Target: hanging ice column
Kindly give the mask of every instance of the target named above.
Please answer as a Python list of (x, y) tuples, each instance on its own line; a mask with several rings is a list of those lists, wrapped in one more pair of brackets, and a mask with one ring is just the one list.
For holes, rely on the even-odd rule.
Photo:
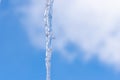
[(45, 27), (46, 41), (46, 60), (45, 58), (46, 62), (46, 80), (50, 80), (50, 74), (51, 60), (52, 48), (51, 43), (53, 38), (52, 29), (52, 13), (53, 1), (55, 0), (47, 0), (46, 6), (45, 9), (44, 17)]

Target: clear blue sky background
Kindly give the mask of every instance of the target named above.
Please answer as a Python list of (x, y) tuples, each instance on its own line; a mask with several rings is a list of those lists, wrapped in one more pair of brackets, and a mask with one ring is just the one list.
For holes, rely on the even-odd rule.
[[(34, 48), (34, 47), (30, 45), (27, 34), (26, 33), (22, 28), (17, 17), (13, 14), (12, 10), (12, 6), (9, 4), (9, 0), (3, 0), (2, 4), (0, 6), (0, 80), (45, 80), (46, 75), (45, 62), (45, 50), (38, 50)], [(73, 63), (69, 63), (66, 61), (58, 54), (60, 52), (54, 51), (54, 53), (52, 57), (52, 63), (51, 76), (52, 80), (120, 80), (120, 73), (115, 73), (115, 71), (101, 63), (96, 60), (98, 59), (92, 59), (89, 63), (85, 63), (81, 61), (77, 60), (76, 59)], [(6, 12), (7, 10), (7, 13), (3, 13)]]

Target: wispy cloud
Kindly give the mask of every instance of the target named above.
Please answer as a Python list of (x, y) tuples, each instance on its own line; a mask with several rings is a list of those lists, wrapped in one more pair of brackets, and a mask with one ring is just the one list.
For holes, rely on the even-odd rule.
[(44, 9), (44, 5), (45, 1), (39, 0), (28, 0), (30, 1), (26, 0), (25, 1), (23, 0), (19, 1), (21, 0), (19, 0), (15, 2), (11, 0), (12, 5), (14, 5), (14, 9), (13, 9), (16, 15), (19, 19), (21, 24), (22, 24), (23, 28), (24, 29), (25, 29), (28, 35), (31, 45), (32, 45), (37, 48), (41, 48), (45, 47), (45, 43), (44, 28), (43, 17)]
[[(87, 57), (91, 57), (94, 55), (96, 55), (100, 61), (101, 61), (107, 64), (112, 65), (117, 68), (118, 67), (120, 66), (120, 29), (119, 25), (120, 15), (120, 4), (119, 6), (120, 1), (118, 0), (72, 0), (56, 0), (54, 6), (54, 11), (53, 22), (54, 32), (56, 36), (56, 40), (54, 42), (54, 47), (58, 50), (62, 51), (64, 53), (68, 53), (66, 49), (64, 48), (68, 41), (72, 42), (73, 43), (85, 52), (85, 54)], [(24, 11), (24, 15), (25, 15), (21, 21), (25, 24), (23, 25), (26, 26), (26, 30), (27, 30), (31, 39), (30, 39), (33, 44), (39, 46), (43, 45), (44, 42), (43, 37), (44, 28), (42, 27), (44, 26), (43, 21), (44, 6), (44, 2), (39, 0), (30, 0), (31, 2), (29, 5), (17, 8), (17, 11), (21, 11), (22, 9), (22, 14)], [(79, 55), (81, 53), (73, 52), (73, 54), (64, 54), (65, 56), (69, 56), (70, 60), (71, 58), (73, 59), (77, 56), (75, 55)], [(40, 31), (37, 30), (42, 30), (39, 34), (35, 33)]]

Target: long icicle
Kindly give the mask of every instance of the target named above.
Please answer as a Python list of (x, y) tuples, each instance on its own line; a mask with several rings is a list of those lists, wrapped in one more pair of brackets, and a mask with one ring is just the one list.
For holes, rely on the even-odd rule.
[(50, 74), (51, 62), (52, 48), (51, 43), (53, 38), (52, 29), (52, 9), (54, 0), (47, 0), (46, 6), (45, 9), (44, 17), (45, 27), (46, 41), (46, 59), (45, 57), (46, 63), (46, 80), (52, 80), (50, 78)]

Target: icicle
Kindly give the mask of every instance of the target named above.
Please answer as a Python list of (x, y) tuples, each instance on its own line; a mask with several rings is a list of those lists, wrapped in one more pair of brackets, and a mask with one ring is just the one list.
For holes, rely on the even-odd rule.
[(52, 29), (52, 13), (53, 1), (55, 0), (47, 0), (47, 3), (45, 9), (44, 17), (45, 27), (46, 41), (46, 60), (45, 58), (46, 62), (46, 80), (50, 80), (50, 73), (51, 61), (52, 49), (51, 42), (53, 38)]

